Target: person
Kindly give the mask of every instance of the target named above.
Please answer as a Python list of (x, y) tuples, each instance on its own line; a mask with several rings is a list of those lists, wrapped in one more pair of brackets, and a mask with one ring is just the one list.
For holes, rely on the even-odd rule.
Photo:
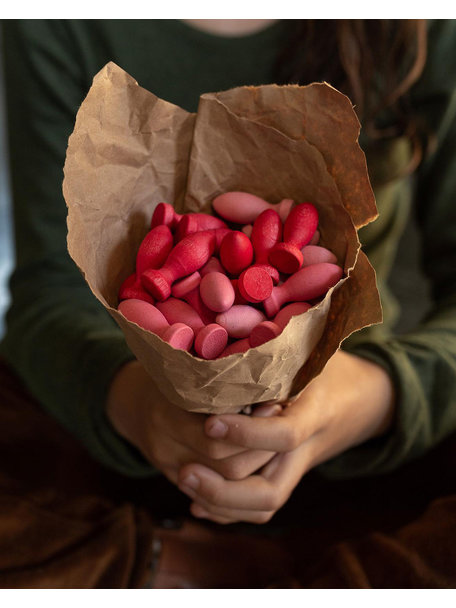
[[(424, 454), (456, 430), (456, 216), (452, 201), (456, 180), (452, 167), (455, 157), (456, 25), (454, 21), (294, 21), (246, 20), (58, 21), (4, 21), (5, 68), (17, 256), (17, 265), (11, 280), (12, 304), (7, 316), (7, 330), (0, 353), (47, 412), (79, 439), (94, 459), (124, 476), (144, 480), (163, 475), (191, 499), (192, 516), (220, 524), (269, 522), (287, 502), (311, 469), (334, 481), (383, 475)], [(361, 137), (380, 214), (379, 219), (359, 232), (364, 248), (376, 270), (384, 311), (384, 325), (365, 329), (344, 342), (323, 371), (289, 408), (279, 403), (258, 405), (255, 416), (233, 415), (209, 416), (185, 412), (167, 401), (128, 349), (121, 332), (91, 293), (66, 250), (66, 209), (60, 188), (67, 141), (78, 109), (97, 71), (113, 60), (155, 95), (195, 112), (200, 93), (250, 84), (327, 81), (351, 97), (363, 125)], [(398, 242), (413, 203), (425, 245), (423, 267), (432, 284), (432, 310), (417, 328), (400, 337), (392, 334), (395, 304), (387, 284)]]

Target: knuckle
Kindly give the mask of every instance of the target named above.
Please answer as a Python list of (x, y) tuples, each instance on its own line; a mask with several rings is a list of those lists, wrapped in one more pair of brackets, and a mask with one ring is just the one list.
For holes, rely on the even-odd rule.
[(266, 512), (260, 512), (256, 518), (256, 523), (261, 524), (265, 524), (269, 522), (271, 520), (275, 513), (274, 511), (270, 511)]
[(300, 435), (297, 426), (292, 424), (288, 424), (285, 428), (284, 435), (285, 445), (288, 451), (291, 451), (297, 448), (300, 444)]
[(230, 461), (222, 464), (220, 472), (226, 479), (234, 481), (239, 481), (244, 479), (249, 475), (242, 463), (235, 461)]
[(280, 498), (276, 492), (270, 491), (264, 496), (263, 505), (263, 510), (270, 512), (274, 512), (278, 510), (281, 506), (281, 502)]

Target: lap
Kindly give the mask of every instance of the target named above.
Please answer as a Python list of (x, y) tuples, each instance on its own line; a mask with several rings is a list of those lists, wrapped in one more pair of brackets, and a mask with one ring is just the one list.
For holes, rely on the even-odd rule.
[(456, 469), (456, 438), (450, 438), (427, 456), (389, 475), (363, 480), (329, 482), (313, 472), (304, 478), (288, 503), (267, 526), (239, 525), (225, 527), (197, 521), (188, 516), (188, 499), (162, 477), (134, 481), (104, 468), (89, 456), (82, 445), (41, 409), (12, 371), (0, 361), (0, 587), (43, 588), (65, 587), (69, 588), (161, 586), (226, 587), (298, 586), (316, 587), (456, 586), (456, 495), (456, 477), (450, 473)]

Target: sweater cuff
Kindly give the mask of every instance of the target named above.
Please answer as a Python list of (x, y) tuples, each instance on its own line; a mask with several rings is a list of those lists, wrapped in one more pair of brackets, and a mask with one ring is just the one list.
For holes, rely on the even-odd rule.
[(386, 370), (393, 382), (396, 393), (396, 409), (392, 425), (388, 432), (351, 449), (319, 466), (317, 470), (326, 477), (336, 479), (347, 479), (387, 473), (424, 452), (427, 444), (425, 430), (429, 425), (424, 419), (426, 415), (425, 398), (416, 373), (405, 351), (399, 342), (392, 340), (383, 342), (361, 342), (346, 349), (342, 346), (347, 352), (374, 362)]

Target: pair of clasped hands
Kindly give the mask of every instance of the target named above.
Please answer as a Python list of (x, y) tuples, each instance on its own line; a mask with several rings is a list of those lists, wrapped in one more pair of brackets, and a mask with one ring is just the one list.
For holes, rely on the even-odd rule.
[(146, 459), (192, 499), (190, 510), (193, 516), (224, 524), (240, 522), (265, 523), (284, 505), (301, 479), (309, 470), (348, 449), (385, 433), (391, 426), (394, 414), (394, 390), (389, 376), (379, 365), (338, 349), (321, 372), (293, 402), (262, 404), (254, 407), (252, 414), (207, 415), (187, 412), (169, 402), (158, 390), (139, 362), (135, 361), (124, 365), (115, 377), (108, 396), (107, 414), (115, 430), (139, 449)]

